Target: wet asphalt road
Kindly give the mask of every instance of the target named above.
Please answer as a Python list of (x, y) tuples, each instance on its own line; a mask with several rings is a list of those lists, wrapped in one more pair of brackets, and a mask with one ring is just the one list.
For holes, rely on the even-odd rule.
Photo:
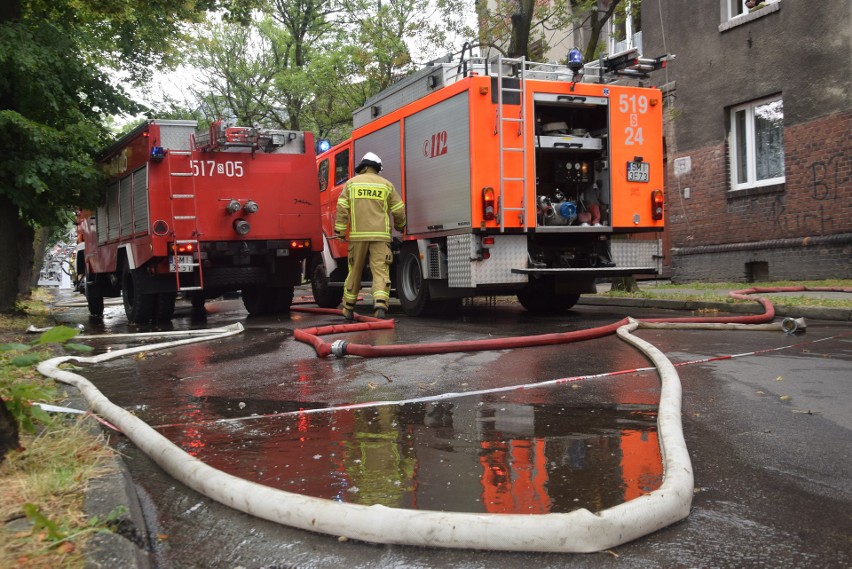
[[(655, 489), (662, 479), (654, 423), (659, 380), (651, 370), (533, 389), (499, 389), (561, 378), (648, 367), (645, 357), (614, 337), (567, 345), (501, 351), (368, 359), (317, 358), (312, 348), (291, 338), (293, 329), (341, 321), (333, 316), (297, 313), (279, 318), (248, 319), (239, 300), (209, 302), (207, 321), (191, 321), (187, 307), (179, 308), (172, 328), (209, 327), (241, 321), (248, 329), (236, 337), (113, 361), (84, 372), (113, 402), (136, 413), (186, 451), (227, 472), (279, 488), (337, 500), (412, 508), (501, 513), (541, 513), (604, 508)], [(852, 413), (852, 335), (848, 323), (810, 322), (806, 335), (789, 336), (776, 332), (641, 331), (637, 334), (657, 346), (676, 363), (756, 351), (760, 354), (678, 367), (684, 391), (683, 414), (685, 438), (694, 465), (696, 492), (689, 518), (605, 554), (569, 555), (445, 550), (360, 543), (283, 527), (230, 510), (176, 483), (122, 437), (113, 437), (131, 471), (146, 510), (154, 558), (158, 567), (516, 567), (530, 563), (540, 567), (843, 567), (852, 566)], [(480, 301), (448, 319), (412, 319), (393, 309), (397, 329), (346, 335), (350, 341), (377, 344), (419, 343), (570, 331), (611, 323), (628, 314), (638, 317), (685, 316), (674, 312), (580, 306), (564, 315), (534, 319), (513, 303), (489, 306)], [(103, 327), (91, 327), (83, 309), (65, 309), (59, 318), (105, 332), (130, 332), (120, 307), (107, 308)], [(367, 401), (395, 401), (414, 398), (424, 401), (352, 411), (298, 412)], [(436, 402), (428, 397), (472, 390), (494, 391)], [(124, 345), (92, 341), (100, 350)]]

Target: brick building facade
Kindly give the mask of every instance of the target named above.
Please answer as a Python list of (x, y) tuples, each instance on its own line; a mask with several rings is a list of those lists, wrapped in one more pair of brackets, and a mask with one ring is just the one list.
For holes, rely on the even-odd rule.
[(664, 89), (668, 106), (666, 136), (668, 163), (666, 207), (672, 278), (675, 282), (789, 280), (852, 278), (852, 54), (852, 11), (846, 2), (805, 3), (792, 0), (769, 0), (751, 9), (741, 0), (722, 0), (691, 3), (687, 11), (678, 0), (642, 3), (642, 14), (645, 54), (676, 53), (666, 72)]

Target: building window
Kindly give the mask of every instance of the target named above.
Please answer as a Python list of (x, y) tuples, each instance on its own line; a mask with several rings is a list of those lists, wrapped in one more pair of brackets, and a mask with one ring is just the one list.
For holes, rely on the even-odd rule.
[(781, 0), (723, 0), (723, 20), (730, 20), (760, 9), (770, 4), (779, 2)]
[(783, 104), (781, 97), (775, 97), (733, 107), (730, 111), (729, 144), (731, 171), (731, 190), (738, 190), (784, 183)]
[(639, 55), (643, 54), (642, 45), (641, 18), (641, 13), (638, 3), (629, 1), (624, 4), (624, 11), (616, 13), (610, 22), (609, 45), (609, 54), (616, 54), (634, 48), (638, 50)]

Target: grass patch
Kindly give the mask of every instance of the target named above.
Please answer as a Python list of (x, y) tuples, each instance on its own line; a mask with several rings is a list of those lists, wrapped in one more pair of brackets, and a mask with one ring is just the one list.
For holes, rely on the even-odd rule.
[(83, 512), (83, 503), (88, 481), (109, 472), (105, 462), (112, 452), (101, 437), (92, 434), (90, 423), (84, 417), (69, 421), (57, 417), (37, 435), (23, 435), (20, 440), (25, 451), (10, 453), (0, 468), (0, 518), (3, 522), (4, 539), (0, 541), (0, 567), (64, 568), (84, 567), (83, 549), (86, 539), (98, 531), (109, 531), (105, 520), (88, 520)]
[(0, 352), (0, 394), (20, 420), (20, 444), (26, 450), (9, 452), (0, 466), (0, 567), (75, 568), (85, 566), (82, 550), (87, 538), (99, 531), (107, 531), (107, 520), (87, 519), (83, 512), (83, 502), (88, 481), (107, 472), (106, 460), (113, 452), (100, 435), (93, 433), (88, 418), (51, 416), (28, 402), (62, 403), (62, 392), (52, 380), (39, 375), (33, 362), (15, 365), (15, 359), (23, 356), (38, 361), (66, 352), (62, 341), (41, 344), (25, 331), (28, 326), (47, 327), (53, 324), (46, 303), (50, 296), (50, 292), (40, 291), (29, 301), (18, 306), (14, 315), (0, 315), (0, 344), (20, 344), (15, 350)]
[[(650, 283), (639, 282), (639, 292), (609, 291), (601, 294), (609, 297), (659, 299), (673, 299), (685, 301), (716, 302), (733, 304), (740, 303), (753, 303), (755, 300), (739, 300), (728, 296), (728, 290), (742, 290), (754, 287), (768, 288), (777, 287), (837, 287), (852, 288), (852, 280), (844, 279), (834, 279), (817, 281), (780, 281), (756, 283), (690, 283), (686, 284)], [(806, 292), (797, 295), (757, 294), (751, 296), (767, 296), (775, 305), (794, 307), (812, 307), (852, 309), (852, 294), (847, 294), (848, 298), (818, 298)]]

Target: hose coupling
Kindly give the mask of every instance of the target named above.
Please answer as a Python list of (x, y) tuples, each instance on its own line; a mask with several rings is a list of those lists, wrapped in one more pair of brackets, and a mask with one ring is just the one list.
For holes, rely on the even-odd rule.
[(335, 356), (341, 358), (346, 355), (346, 348), (349, 342), (345, 340), (335, 340), (331, 345), (331, 353)]
[(798, 330), (798, 322), (793, 318), (788, 317), (782, 320), (781, 327), (784, 332), (789, 335), (795, 334)]

